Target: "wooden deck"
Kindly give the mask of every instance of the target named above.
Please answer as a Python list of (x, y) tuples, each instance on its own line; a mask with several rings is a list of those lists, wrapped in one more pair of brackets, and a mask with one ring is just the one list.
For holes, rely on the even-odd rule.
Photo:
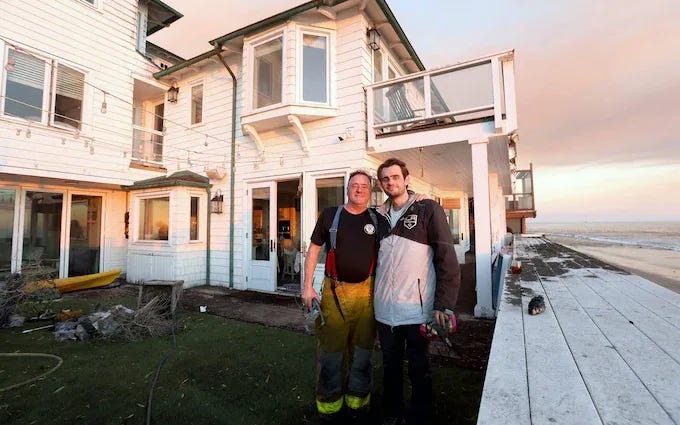
[[(495, 329), (477, 425), (504, 424), (680, 424), (680, 295), (642, 278), (541, 238), (515, 238), (515, 257), (522, 261), (522, 274), (507, 276)], [(543, 295), (546, 301), (546, 312), (535, 316), (528, 315), (526, 306), (534, 295)]]

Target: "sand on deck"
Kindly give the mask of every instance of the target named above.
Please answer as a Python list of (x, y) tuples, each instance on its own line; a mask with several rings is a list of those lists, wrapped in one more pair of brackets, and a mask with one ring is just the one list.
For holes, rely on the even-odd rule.
[(546, 235), (547, 239), (575, 250), (640, 276), (676, 292), (680, 293), (680, 252), (638, 246), (618, 245), (595, 241), (559, 236)]

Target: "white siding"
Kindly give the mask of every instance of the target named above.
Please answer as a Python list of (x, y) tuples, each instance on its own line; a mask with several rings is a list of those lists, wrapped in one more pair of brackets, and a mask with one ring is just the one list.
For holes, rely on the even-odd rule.
[[(100, 11), (82, 2), (67, 0), (57, 0), (46, 2), (28, 2), (12, 0), (0, 2), (0, 20), (2, 31), (0, 35), (27, 52), (58, 61), (86, 73), (85, 97), (83, 103), (83, 126), (78, 138), (73, 132), (33, 123), (31, 127), (32, 138), (25, 138), (27, 123), (23, 120), (0, 117), (0, 155), (4, 173), (70, 179), (86, 182), (129, 184), (137, 180), (159, 175), (129, 168), (132, 137), (132, 116), (133, 74), (150, 76), (149, 71), (157, 71), (135, 49), (137, 9), (137, 0), (106, 0)], [(103, 91), (107, 91), (107, 114), (101, 114), (101, 104), (104, 98)], [(94, 147), (94, 153), (90, 154), (90, 142)], [(0, 69), (4, 79), (5, 69)]]

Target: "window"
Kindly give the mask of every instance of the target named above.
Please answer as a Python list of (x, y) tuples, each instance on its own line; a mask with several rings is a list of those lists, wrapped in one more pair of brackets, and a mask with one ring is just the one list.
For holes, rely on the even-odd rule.
[(203, 100), (203, 84), (199, 84), (191, 87), (191, 125), (199, 124), (202, 122)]
[(36, 57), (10, 48), (8, 52), (5, 79), (5, 91), (4, 114), (10, 116), (22, 118), (32, 121), (45, 122), (45, 117), (44, 111), (47, 105), (47, 80), (48, 71), (46, 62)]
[(137, 34), (136, 45), (136, 50), (145, 55), (146, 51), (146, 42), (148, 15), (148, 11), (146, 6), (140, 2), (139, 7), (137, 14), (137, 19), (136, 28)]
[(283, 50), (283, 37), (279, 37), (256, 46), (254, 49), (254, 74), (253, 109), (261, 108), (267, 106), (276, 104), (282, 102)]
[(383, 80), (383, 56), (380, 50), (374, 50), (373, 53), (373, 82), (379, 82)]
[(139, 219), (138, 240), (168, 240), (169, 224), (169, 197), (158, 197), (160, 198), (141, 199), (139, 205)]
[(84, 87), (84, 74), (60, 64), (57, 67), (57, 71), (55, 91), (53, 121), (56, 125), (65, 126), (76, 129), (80, 129), (81, 127)]
[(199, 239), (199, 197), (192, 196), (190, 202), (190, 240), (195, 241)]
[(21, 118), (32, 121), (75, 129), (81, 129), (84, 93), (85, 74), (55, 61), (45, 60), (25, 52), (9, 48), (5, 67), (6, 71), (4, 80), (5, 88), (5, 96), (2, 109), (4, 115)]
[(328, 78), (329, 74), (328, 69), (328, 37), (323, 35), (307, 34), (303, 34), (302, 47), (302, 97), (303, 101), (328, 103)]

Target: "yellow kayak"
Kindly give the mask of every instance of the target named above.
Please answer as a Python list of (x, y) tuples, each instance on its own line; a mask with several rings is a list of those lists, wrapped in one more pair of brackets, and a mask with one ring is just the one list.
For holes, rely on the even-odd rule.
[(118, 277), (121, 272), (120, 268), (110, 271), (99, 273), (53, 280), (56, 287), (61, 293), (104, 286), (105, 286), (113, 282)]

